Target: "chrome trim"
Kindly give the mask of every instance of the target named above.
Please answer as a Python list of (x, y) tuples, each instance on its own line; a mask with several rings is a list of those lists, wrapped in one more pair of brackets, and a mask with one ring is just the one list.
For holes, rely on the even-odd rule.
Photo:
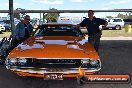
[[(21, 72), (34, 73), (40, 74), (49, 73), (61, 73), (66, 74), (75, 73), (79, 73), (79, 69), (78, 68), (74, 68), (73, 70), (73, 68), (67, 69), (63, 69), (59, 68), (61, 69), (57, 68), (62, 71), (50, 71), (46, 70), (49, 68), (43, 68), (35, 70), (30, 68), (21, 69), (15, 68), (13, 68), (9, 69), (15, 72)], [(84, 72), (96, 72), (100, 70), (102, 68), (96, 68), (98, 69), (93, 68), (92, 70), (92, 68), (90, 69), (83, 68), (81, 69), (86, 71)], [(54, 69), (53, 68), (53, 70), (54, 70)]]
[(35, 59), (33, 58), (38, 59), (88, 59), (95, 60), (99, 60), (99, 59), (87, 58), (80, 58), (82, 57), (78, 58), (43, 58), (31, 57), (7, 57), (10, 58), (28, 58), (26, 59), (31, 58)]
[[(49, 69), (47, 68), (41, 68), (29, 67), (20, 67), (20, 69), (41, 69), (39, 70)], [(11, 66), (11, 68), (15, 69), (19, 67), (17, 66)], [(66, 68), (69, 69), (73, 69), (78, 70), (79, 68)], [(81, 68), (83, 70), (89, 69), (87, 68)], [(62, 69), (62, 68), (61, 67), (61, 69)], [(92, 68), (91, 67), (91, 69), (92, 69)]]
[[(30, 73), (39, 73), (39, 71), (36, 71), (32, 69), (36, 69), (38, 68), (30, 67), (24, 67), (18, 68), (18, 66), (10, 66), (9, 61), (8, 63), (9, 57), (7, 57), (6, 61), (5, 65), (6, 63), (6, 68), (11, 70), (14, 71), (28, 72), (28, 73), (32, 72)], [(97, 68), (81, 68), (81, 69), (86, 71), (87, 72), (95, 72), (100, 70), (101, 68), (101, 64), (100, 59), (96, 59), (99, 60), (100, 64), (99, 62), (100, 66)], [(80, 68), (66, 68), (69, 70), (65, 71), (59, 73), (79, 73), (78, 70)], [(39, 59), (81, 59), (81, 60), (85, 59), (89, 59), (91, 58), (36, 58)], [(48, 68), (39, 68), (40, 71), (43, 71), (43, 75), (45, 72), (44, 71)], [(30, 58), (28, 57), (15, 57), (18, 58)], [(29, 57), (32, 58), (34, 57)], [(22, 70), (25, 69), (27, 70)], [(93, 60), (95, 60), (94, 58)], [(58, 73), (57, 71), (56, 73)], [(91, 60), (92, 60), (93, 59), (91, 59)], [(59, 62), (59, 64), (60, 64), (60, 63)], [(63, 64), (64, 64), (64, 63), (63, 62)]]
[(47, 64), (56, 64), (54, 65), (59, 64), (76, 64), (74, 63), (44, 63)]

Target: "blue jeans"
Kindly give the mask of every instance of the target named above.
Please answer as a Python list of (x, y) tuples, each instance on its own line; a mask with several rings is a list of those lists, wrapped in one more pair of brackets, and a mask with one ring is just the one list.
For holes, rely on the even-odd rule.
[(100, 42), (101, 34), (102, 33), (96, 33), (96, 34), (88, 37), (88, 40), (90, 44), (94, 47), (97, 52), (98, 52)]

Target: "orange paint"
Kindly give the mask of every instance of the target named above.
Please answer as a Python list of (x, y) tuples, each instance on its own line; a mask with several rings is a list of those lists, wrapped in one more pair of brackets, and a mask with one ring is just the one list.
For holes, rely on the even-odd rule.
[[(33, 36), (24, 41), (20, 46), (13, 49), (9, 54), (9, 58), (22, 57), (32, 57), (37, 59), (37, 58), (41, 59), (46, 58), (52, 59), (53, 58), (71, 58), (78, 59), (87, 58), (97, 60), (101, 61), (98, 54), (92, 46), (87, 42), (83, 44), (80, 44), (79, 41), (81, 41), (86, 38), (82, 37), (68, 36), (47, 36), (37, 37)], [(77, 77), (81, 75), (92, 74), (96, 72), (92, 71), (94, 72), (85, 72), (85, 70), (82, 70), (80, 65), (80, 67), (78, 69), (78, 73), (76, 74), (65, 74), (62, 76), (67, 77)], [(23, 72), (13, 71), (17, 74), (21, 76), (28, 76), (43, 77), (43, 75), (41, 74), (34, 74)], [(47, 43), (43, 41), (46, 40), (52, 40), (50, 41), (60, 40), (64, 42), (66, 44), (45, 44)], [(59, 25), (73, 26), (70, 24), (45, 24), (48, 25), (56, 25), (61, 26)], [(72, 45), (80, 47), (78, 48), (80, 49), (76, 48), (68, 48), (68, 44), (69, 45), (73, 46)], [(42, 47), (40, 48), (35, 48), (34, 49), (35, 45), (37, 45), (37, 47)]]

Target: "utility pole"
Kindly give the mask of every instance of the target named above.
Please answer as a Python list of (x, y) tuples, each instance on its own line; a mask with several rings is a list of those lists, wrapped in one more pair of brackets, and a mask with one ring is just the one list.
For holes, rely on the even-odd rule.
[(42, 17), (41, 18), (41, 13), (40, 11), (40, 16), (39, 25), (41, 25), (41, 21)]
[(45, 23), (45, 13), (43, 13), (43, 23)]
[(13, 35), (13, 31), (15, 27), (14, 22), (14, 18), (13, 14), (14, 16), (13, 7), (13, 0), (9, 0), (9, 13), (10, 17), (11, 29), (11, 35)]

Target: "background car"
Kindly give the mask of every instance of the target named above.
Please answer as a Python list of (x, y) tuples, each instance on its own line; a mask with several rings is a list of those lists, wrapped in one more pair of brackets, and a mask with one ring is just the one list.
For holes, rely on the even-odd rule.
[(124, 27), (124, 23), (123, 19), (119, 18), (113, 18), (109, 20), (107, 18), (106, 22), (107, 20), (108, 24), (106, 27), (106, 28), (110, 28), (114, 29), (119, 30), (123, 27)]
[(7, 23), (4, 24), (5, 30), (5, 31), (10, 32), (11, 30), (11, 24), (5, 24)]
[(132, 25), (132, 19), (123, 19), (124, 21), (124, 25)]
[(5, 29), (4, 25), (0, 24), (0, 32), (6, 31), (5, 30)]
[[(1, 30), (2, 29), (1, 31), (6, 32), (7, 31), (11, 31), (11, 27), (10, 20), (3, 20), (1, 21), (0, 22), (1, 26), (2, 24), (1, 28), (2, 26)], [(4, 27), (4, 28), (3, 29), (3, 27)]]

